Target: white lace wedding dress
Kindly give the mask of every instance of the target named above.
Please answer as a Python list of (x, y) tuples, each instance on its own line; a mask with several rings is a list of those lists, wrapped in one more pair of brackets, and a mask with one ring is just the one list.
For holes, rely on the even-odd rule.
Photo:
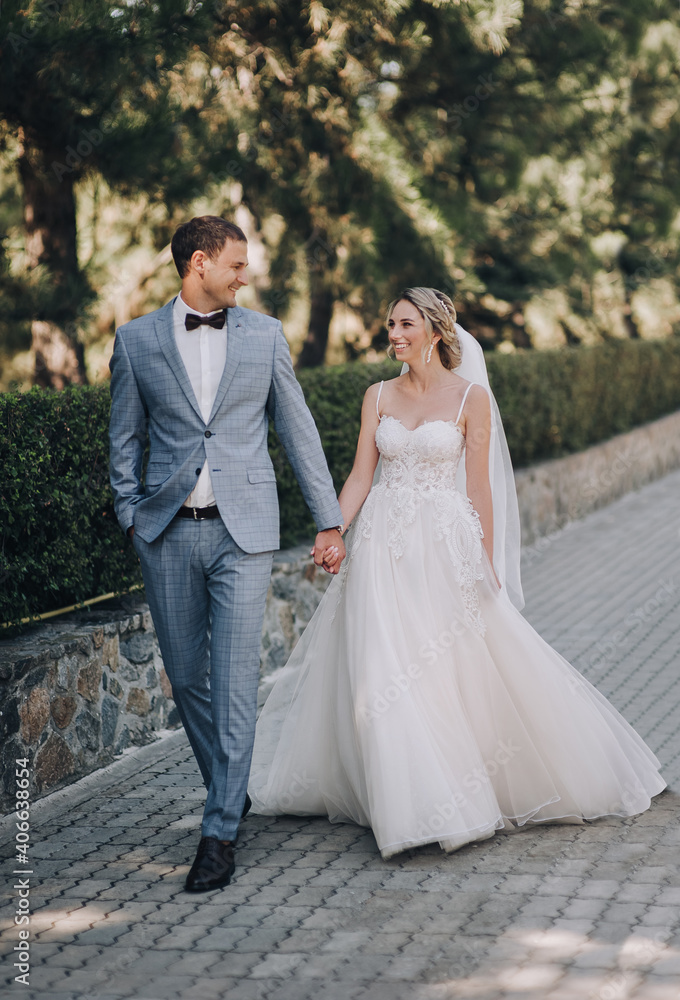
[(482, 543), (479, 519), (468, 498), (456, 490), (456, 470), (464, 450), (464, 436), (457, 422), (434, 420), (410, 430), (394, 417), (384, 415), (375, 434), (383, 468), (349, 534), (347, 557), (269, 695), (258, 722), (249, 790), (255, 812), (266, 814), (327, 815), (331, 821), (349, 821), (371, 827), (384, 858), (417, 845), (437, 841), (447, 852), (505, 829), (545, 821), (578, 822), (608, 815), (627, 816), (642, 812), (665, 786), (656, 757), (610, 703), (535, 632), (496, 584)]

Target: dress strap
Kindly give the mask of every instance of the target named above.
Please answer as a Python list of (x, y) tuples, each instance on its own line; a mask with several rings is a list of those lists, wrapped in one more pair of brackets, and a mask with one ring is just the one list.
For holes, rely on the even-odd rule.
[(465, 392), (456, 418), (455, 422), (457, 425), (459, 421), (462, 414), (463, 410), (468, 394), (474, 383), (471, 382), (468, 386)]
[(382, 391), (384, 385), (384, 381), (385, 380), (381, 381), (376, 402), (376, 412), (379, 419), (380, 419), (379, 404)]

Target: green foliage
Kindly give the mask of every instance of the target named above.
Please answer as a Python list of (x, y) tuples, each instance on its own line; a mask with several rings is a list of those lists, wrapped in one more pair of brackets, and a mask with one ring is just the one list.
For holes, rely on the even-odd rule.
[(0, 396), (0, 518), (2, 541), (0, 552), (0, 622), (13, 621), (113, 591), (122, 591), (142, 580), (136, 557), (119, 527), (114, 514), (108, 474), (108, 421), (110, 401), (108, 387), (74, 388), (59, 392), (35, 389), (24, 395), (9, 393)]
[[(32, 170), (44, 185), (50, 181), (59, 188), (92, 172), (102, 175), (121, 191), (134, 194), (143, 186), (149, 197), (185, 201), (190, 193), (201, 189), (192, 152), (185, 151), (182, 141), (196, 120), (194, 103), (178, 83), (178, 66), (190, 56), (195, 46), (208, 38), (213, 21), (203, 5), (188, 4), (183, 0), (164, 0), (151, 4), (118, 4), (108, 0), (55, 0), (51, 3), (6, 0), (0, 10), (0, 123), (7, 132), (23, 131), (21, 158), (30, 158)], [(209, 82), (201, 94), (201, 106), (209, 101)], [(24, 182), (27, 174), (20, 162)]]
[[(195, 151), (205, 140), (195, 102), (203, 109), (210, 103), (211, 76), (183, 90), (184, 62), (191, 62), (195, 51), (209, 36), (213, 20), (204, 4), (188, 4), (183, 0), (120, 4), (105, 0), (8, 0), (0, 5), (0, 151), (7, 148), (15, 169), (14, 183), (20, 182), (25, 251), (15, 275), (23, 284), (21, 300), (33, 320), (43, 320), (60, 328), (76, 358), (78, 371), (74, 372), (58, 348), (58, 330), (48, 327), (32, 328), (36, 358), (35, 380), (58, 387), (72, 380), (86, 382), (79, 329), (97, 294), (79, 257), (77, 186), (84, 178), (102, 178), (120, 193), (132, 198), (142, 191), (149, 203), (160, 202), (167, 211), (204, 191), (204, 178), (196, 167)], [(0, 301), (12, 293), (12, 284), (0, 266)], [(0, 355), (13, 347), (5, 340), (7, 325), (0, 322)], [(4, 194), (0, 188), (0, 225)]]
[[(108, 386), (0, 395), (0, 523), (3, 527), (0, 554), (0, 621), (13, 621), (112, 591), (122, 591), (141, 581), (136, 555), (115, 521), (108, 476)], [(543, 352), (524, 351), (509, 355), (494, 353), (487, 357), (490, 380), (500, 407), (515, 467), (569, 453), (680, 408), (680, 337), (653, 342), (617, 341), (592, 347)], [(391, 361), (369, 365), (356, 363), (330, 368), (307, 369), (299, 374), (301, 385), (318, 427), (336, 488), (339, 492), (352, 467), (360, 425), (361, 402), (368, 385), (398, 375), (400, 364)], [(282, 546), (287, 547), (313, 535), (315, 529), (281, 445), (272, 430), (269, 447), (277, 474), (281, 510)]]
[(586, 347), (569, 347), (554, 351), (519, 351), (512, 355), (493, 354), (487, 357), (489, 378), (500, 409), (514, 466), (521, 467), (537, 461), (573, 453), (680, 408), (680, 337), (656, 341), (622, 340)]

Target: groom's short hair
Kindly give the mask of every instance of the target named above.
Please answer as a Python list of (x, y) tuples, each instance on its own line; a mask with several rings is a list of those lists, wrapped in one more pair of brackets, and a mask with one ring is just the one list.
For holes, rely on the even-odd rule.
[(212, 261), (220, 254), (227, 240), (247, 242), (245, 234), (237, 225), (219, 217), (208, 215), (194, 218), (178, 227), (171, 241), (171, 249), (174, 261), (180, 277), (184, 278), (188, 272), (191, 258), (195, 251), (202, 250)]

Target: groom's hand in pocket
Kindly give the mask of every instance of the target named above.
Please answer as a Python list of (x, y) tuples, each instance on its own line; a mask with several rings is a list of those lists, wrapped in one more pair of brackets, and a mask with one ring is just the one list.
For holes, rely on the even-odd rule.
[(316, 565), (322, 565), (325, 570), (332, 574), (337, 574), (341, 564), (346, 555), (344, 543), (338, 530), (335, 528), (319, 532), (316, 537), (314, 546), (311, 552)]

